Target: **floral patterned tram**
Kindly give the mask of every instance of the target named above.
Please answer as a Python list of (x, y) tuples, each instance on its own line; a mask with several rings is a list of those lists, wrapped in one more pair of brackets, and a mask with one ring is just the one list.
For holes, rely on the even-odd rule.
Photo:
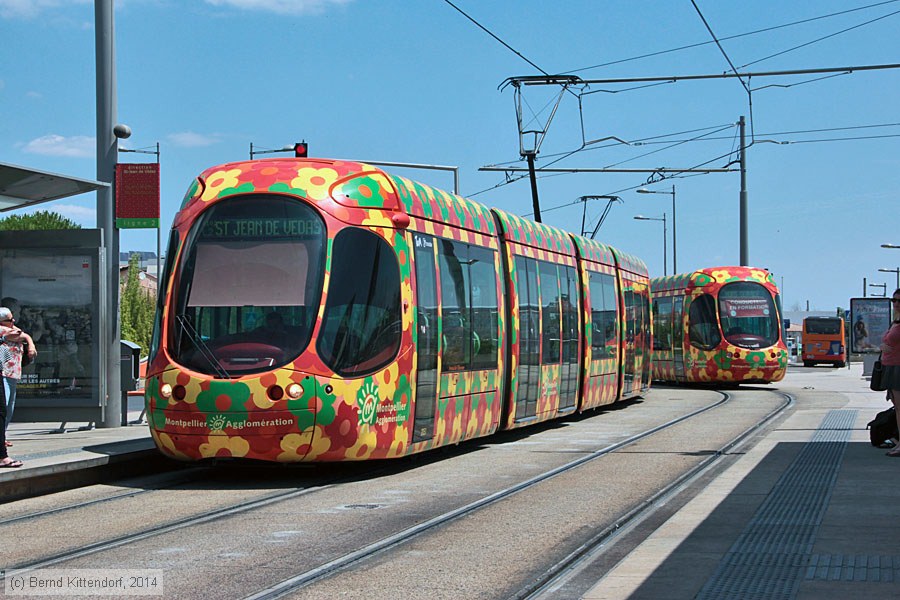
[(772, 276), (764, 269), (731, 266), (707, 268), (689, 273), (653, 279), (651, 285), (653, 304), (653, 379), (662, 381), (699, 383), (768, 383), (781, 380), (786, 373), (788, 354), (782, 328), (780, 295)]
[(359, 163), (324, 159), (267, 159), (210, 167), (193, 182), (173, 223), (150, 354), (145, 398), (152, 437), (162, 453), (183, 461), (233, 457), (274, 461), (337, 461), (398, 457), (586, 410), (640, 394), (649, 387), (650, 300), (647, 269), (640, 260), (599, 243), (512, 215)]

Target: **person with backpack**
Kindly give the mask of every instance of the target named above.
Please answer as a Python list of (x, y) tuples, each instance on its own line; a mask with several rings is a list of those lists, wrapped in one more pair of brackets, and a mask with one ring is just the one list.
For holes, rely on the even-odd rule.
[[(882, 379), (887, 389), (887, 394), (894, 406), (896, 419), (900, 428), (900, 287), (893, 292), (891, 301), (894, 319), (890, 327), (883, 337), (881, 348), (882, 352), (881, 361), (884, 369)], [(886, 456), (900, 457), (900, 443), (888, 452)]]

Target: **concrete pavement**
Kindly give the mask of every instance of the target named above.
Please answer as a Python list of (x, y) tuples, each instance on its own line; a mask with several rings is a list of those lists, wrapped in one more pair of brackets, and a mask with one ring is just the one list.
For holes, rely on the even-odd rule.
[[(865, 425), (879, 411), (889, 406), (882, 393), (870, 391), (860, 362), (843, 369), (791, 367), (785, 380), (771, 387), (789, 393), (797, 400), (793, 412), (750, 449), (735, 448), (740, 457), (627, 555), (581, 597), (591, 600), (678, 598), (789, 598), (827, 600), (866, 597), (900, 597), (900, 524), (898, 520), (896, 485), (900, 478), (900, 461), (885, 456), (885, 450), (871, 447)], [(153, 468), (170, 468), (174, 463), (156, 452), (145, 424), (107, 429), (79, 430), (79, 424), (70, 424), (60, 433), (58, 423), (13, 423), (8, 433), (10, 455), (26, 463), (21, 469), (0, 469), (0, 502), (98, 482), (116, 475), (139, 474)], [(137, 406), (128, 413), (131, 422), (141, 414)]]
[(786, 379), (774, 386), (796, 397), (794, 412), (627, 555), (582, 597), (589, 600), (680, 598), (779, 598), (829, 600), (853, 598), (900, 598), (900, 531), (896, 487), (900, 477), (900, 460), (885, 456), (886, 450), (870, 445), (866, 424), (880, 411), (890, 406), (883, 392), (871, 392), (863, 375), (861, 362), (846, 368), (791, 368)]

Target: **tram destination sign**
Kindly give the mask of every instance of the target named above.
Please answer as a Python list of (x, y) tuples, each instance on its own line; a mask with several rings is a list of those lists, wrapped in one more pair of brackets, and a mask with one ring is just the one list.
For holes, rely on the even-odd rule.
[(209, 222), (203, 229), (202, 235), (203, 239), (238, 240), (287, 238), (291, 239), (319, 237), (323, 231), (323, 224), (317, 219), (310, 219), (275, 217), (252, 217), (250, 218), (238, 218), (220, 219)]
[(721, 300), (722, 306), (726, 315), (733, 317), (743, 318), (767, 316), (769, 313), (769, 306), (766, 298), (729, 298)]
[(159, 163), (141, 163), (135, 164), (123, 163), (116, 165), (115, 176), (116, 227), (121, 229), (130, 228), (158, 228), (160, 211), (160, 178)]

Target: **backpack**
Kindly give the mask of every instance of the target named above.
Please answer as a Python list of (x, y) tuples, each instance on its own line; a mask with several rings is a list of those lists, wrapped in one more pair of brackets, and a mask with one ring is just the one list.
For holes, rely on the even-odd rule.
[(866, 425), (870, 432), (870, 441), (873, 446), (878, 447), (882, 447), (891, 438), (898, 438), (898, 427), (894, 407), (880, 412)]

